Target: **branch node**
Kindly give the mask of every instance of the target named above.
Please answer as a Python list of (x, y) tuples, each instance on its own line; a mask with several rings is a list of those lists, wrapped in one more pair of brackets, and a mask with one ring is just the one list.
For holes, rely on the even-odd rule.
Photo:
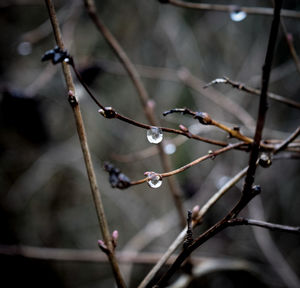
[(78, 102), (75, 96), (73, 91), (71, 90), (69, 90), (68, 93), (68, 100), (71, 106), (74, 107), (78, 105)]
[(116, 111), (111, 107), (106, 107), (103, 109), (99, 109), (98, 112), (104, 117), (109, 119), (116, 118)]
[(108, 254), (109, 252), (109, 250), (107, 246), (104, 242), (103, 240), (98, 240), (98, 245), (102, 252), (105, 252), (103, 253)]
[(185, 249), (190, 246), (193, 242), (192, 224), (192, 215), (193, 215), (192, 211), (189, 210), (188, 212), (187, 221), (187, 231), (185, 240), (183, 244), (183, 249)]
[(194, 118), (198, 120), (201, 124), (206, 125), (210, 125), (212, 122), (212, 120), (210, 116), (205, 112), (196, 112), (194, 116)]

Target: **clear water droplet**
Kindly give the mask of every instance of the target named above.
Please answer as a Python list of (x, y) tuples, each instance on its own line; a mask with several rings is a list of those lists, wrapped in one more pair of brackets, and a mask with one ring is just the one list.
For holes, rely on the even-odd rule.
[(147, 131), (147, 138), (150, 143), (158, 144), (159, 143), (163, 140), (163, 134), (161, 128), (156, 127), (152, 127), (148, 130)]
[(169, 155), (170, 155), (174, 154), (176, 150), (176, 146), (172, 143), (169, 143), (165, 145), (164, 148), (164, 152)]
[(31, 54), (32, 50), (32, 46), (30, 42), (22, 42), (18, 45), (17, 50), (19, 54), (19, 55), (26, 56), (30, 54)]
[(162, 184), (162, 177), (158, 174), (154, 172), (148, 172), (147, 175), (147, 181), (148, 185), (152, 188), (159, 188)]
[(233, 10), (230, 14), (230, 16), (231, 20), (235, 22), (239, 22), (243, 20), (247, 17), (247, 13), (242, 10), (238, 9)]

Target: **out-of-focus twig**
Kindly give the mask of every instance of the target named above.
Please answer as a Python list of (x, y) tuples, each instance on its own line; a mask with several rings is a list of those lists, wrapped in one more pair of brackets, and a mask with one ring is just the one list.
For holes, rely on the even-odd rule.
[[(221, 77), (223, 78), (218, 78), (205, 85), (205, 87), (212, 86), (210, 85), (222, 83), (229, 84), (234, 88), (250, 93), (254, 95), (260, 95), (261, 91), (258, 89), (253, 88), (246, 85), (242, 83), (238, 82), (232, 80), (227, 77)], [(300, 109), (300, 103), (282, 96), (274, 93), (268, 92), (267, 94), (268, 98), (282, 103), (294, 108)], [(218, 79), (221, 79), (225, 81), (218, 81)]]
[(276, 154), (281, 151), (285, 149), (288, 145), (290, 143), (299, 136), (300, 132), (300, 125), (289, 137), (277, 146), (276, 147), (273, 152), (273, 154)]
[[(273, 15), (273, 10), (272, 8), (262, 7), (246, 7), (234, 5), (211, 4), (203, 3), (197, 3), (187, 2), (176, 0), (166, 0), (164, 1), (160, 1), (162, 2), (171, 4), (178, 7), (185, 8), (200, 10), (216, 11), (223, 12), (227, 12), (229, 13), (236, 10), (245, 12), (248, 14), (260, 15), (271, 16)], [(281, 16), (291, 18), (300, 18), (300, 13), (296, 11), (283, 9), (281, 13)]]

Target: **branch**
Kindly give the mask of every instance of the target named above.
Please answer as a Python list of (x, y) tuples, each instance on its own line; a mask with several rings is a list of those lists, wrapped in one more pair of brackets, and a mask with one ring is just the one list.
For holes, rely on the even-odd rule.
[(130, 185), (136, 185), (149, 181), (154, 176), (161, 180), (162, 178), (169, 177), (182, 172), (189, 168), (202, 162), (210, 158), (213, 159), (220, 154), (230, 150), (238, 147), (244, 144), (243, 142), (238, 142), (240, 143), (230, 144), (225, 147), (215, 151), (209, 151), (209, 153), (208, 154), (197, 159), (175, 170), (173, 170), (169, 172), (161, 173), (148, 172), (144, 173), (147, 174), (154, 173), (154, 175), (152, 174), (149, 176), (140, 180), (134, 181), (135, 182), (130, 182)]
[(281, 151), (285, 149), (289, 144), (290, 143), (298, 137), (300, 133), (300, 125), (289, 137), (277, 146), (276, 147), (273, 151), (273, 153), (274, 155)]
[[(178, 7), (199, 10), (217, 11), (222, 12), (227, 12), (229, 13), (238, 9), (239, 11), (243, 11), (247, 13), (248, 14), (260, 15), (271, 16), (273, 15), (273, 10), (272, 8), (260, 7), (242, 7), (234, 5), (209, 4), (203, 3), (196, 3), (186, 2), (175, 0), (157, 0), (160, 2), (173, 5)], [(281, 13), (283, 17), (294, 18), (300, 18), (300, 13), (296, 11), (283, 9)]]
[[(204, 88), (206, 88), (214, 84), (224, 83), (225, 84), (229, 84), (234, 88), (247, 92), (254, 95), (261, 95), (261, 90), (257, 89), (247, 86), (241, 82), (237, 82), (232, 80), (227, 77), (221, 77), (223, 78), (218, 78), (205, 85)], [(268, 92), (267, 94), (268, 98), (284, 104), (294, 108), (300, 109), (300, 103), (291, 99), (289, 99), (274, 93)]]
[[(62, 63), (62, 67), (68, 91), (69, 91), (69, 101), (72, 108), (76, 123), (77, 131), (79, 138), (83, 154), (88, 176), (99, 223), (105, 243), (108, 249), (107, 255), (109, 259), (118, 287), (124, 287), (126, 286), (122, 278), (116, 258), (114, 254), (114, 249), (105, 215), (100, 192), (98, 186), (94, 170), (88, 145), (87, 138), (81, 113), (79, 105), (77, 100), (75, 96), (75, 90), (72, 77), (71, 72), (67, 63), (64, 60)], [(46, 4), (48, 9), (49, 15), (57, 45), (59, 46), (60, 50), (64, 50), (64, 45), (61, 34), (58, 22), (56, 16), (55, 9), (52, 0), (46, 0)]]
[(249, 225), (258, 226), (264, 228), (270, 229), (271, 230), (275, 230), (292, 233), (300, 235), (300, 226), (296, 227), (284, 225), (276, 224), (268, 222), (250, 219), (242, 218), (236, 218), (228, 221), (228, 222), (230, 226), (245, 225)]
[(217, 127), (229, 133), (230, 136), (238, 139), (247, 143), (252, 143), (253, 141), (252, 139), (241, 134), (238, 127), (232, 129), (225, 125), (220, 123), (217, 121), (211, 118), (207, 113), (203, 112), (195, 112), (187, 108), (177, 108), (166, 111), (162, 114), (165, 116), (172, 113), (177, 113), (188, 114), (193, 116), (193, 118), (197, 119), (201, 124), (206, 125), (212, 125)]

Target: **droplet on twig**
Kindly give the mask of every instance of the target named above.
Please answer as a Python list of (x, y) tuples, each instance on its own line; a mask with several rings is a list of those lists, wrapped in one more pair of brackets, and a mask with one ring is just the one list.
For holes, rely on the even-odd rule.
[(145, 172), (144, 175), (147, 176), (147, 181), (148, 185), (152, 188), (159, 188), (162, 184), (162, 177), (158, 174), (154, 172)]
[(235, 22), (239, 22), (243, 20), (247, 17), (247, 13), (239, 8), (235, 8), (231, 13), (230, 11), (230, 16), (231, 20)]
[(171, 155), (175, 153), (176, 149), (176, 148), (175, 144), (171, 143), (169, 143), (165, 145), (164, 148), (164, 152), (169, 155)]
[(204, 86), (203, 87), (204, 89), (212, 85), (222, 83), (226, 83), (227, 81), (226, 79), (222, 78), (219, 78), (215, 79), (208, 83)]
[(150, 143), (158, 144), (159, 143), (163, 140), (163, 136), (162, 129), (158, 127), (154, 127), (154, 126), (147, 130), (147, 138)]
[(19, 54), (19, 55), (26, 56), (32, 53), (32, 46), (30, 42), (24, 41), (26, 42), (22, 42), (18, 45), (17, 50)]

